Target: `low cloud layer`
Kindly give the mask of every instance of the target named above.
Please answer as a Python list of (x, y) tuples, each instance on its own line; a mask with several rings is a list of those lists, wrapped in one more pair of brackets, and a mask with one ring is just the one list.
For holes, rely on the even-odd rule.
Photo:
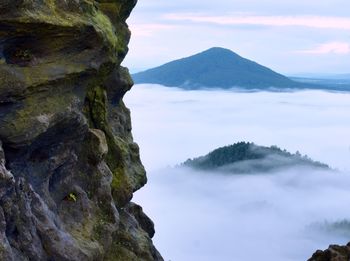
[(149, 173), (149, 184), (137, 194), (135, 199), (143, 205), (146, 212), (154, 219), (156, 227), (155, 243), (164, 256), (165, 260), (178, 261), (191, 261), (195, 260), (206, 261), (220, 260), (247, 261), (257, 260), (266, 261), (276, 260), (291, 261), (298, 261), (307, 260), (316, 249), (325, 249), (330, 244), (346, 244), (349, 240), (349, 231), (341, 231), (322, 226), (349, 219), (348, 208), (350, 200), (350, 175), (346, 174), (311, 171), (304, 171), (296, 169), (270, 175), (223, 176), (205, 173), (195, 172), (184, 169), (164, 169), (160, 171)]
[[(191, 261), (195, 260), (208, 261), (218, 260), (249, 261), (254, 260), (269, 261), (273, 260), (294, 261), (307, 260), (316, 249), (325, 249), (330, 243), (346, 244), (349, 240), (350, 232), (348, 208), (350, 200), (350, 165), (349, 161), (350, 149), (348, 138), (350, 131), (350, 93), (332, 93), (320, 91), (307, 91), (284, 93), (259, 92), (255, 93), (224, 91), (185, 91), (152, 85), (136, 85), (126, 97), (126, 102), (132, 112), (134, 138), (141, 146), (141, 155), (148, 171), (149, 182), (147, 186), (137, 193), (134, 200), (140, 203), (155, 222), (157, 231), (154, 241), (166, 260), (177, 261)], [(202, 155), (220, 146), (231, 144), (238, 141), (252, 141), (261, 145), (270, 145), (275, 144), (292, 152), (297, 150), (343, 171), (329, 172), (309, 169), (295, 168), (272, 174), (229, 175), (195, 172), (185, 168), (166, 168), (167, 165), (174, 165), (190, 158)]]
[(184, 91), (174, 88), (167, 88), (154, 85), (136, 85), (126, 96), (126, 103), (131, 108), (133, 123), (133, 133), (136, 141), (140, 144), (143, 161), (149, 170), (160, 168), (168, 165), (172, 166), (187, 159), (203, 155), (219, 147), (241, 141), (253, 142), (259, 145), (267, 146), (276, 145), (293, 153), (298, 150), (314, 159), (325, 163), (341, 170), (350, 170), (350, 142), (348, 138), (350, 131), (350, 93), (344, 93), (313, 91), (305, 91), (285, 93), (258, 92), (254, 93), (223, 91)]

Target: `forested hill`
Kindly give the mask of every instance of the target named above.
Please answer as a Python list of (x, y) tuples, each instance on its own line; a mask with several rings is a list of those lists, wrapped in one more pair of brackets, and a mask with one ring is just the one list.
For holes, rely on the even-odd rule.
[(285, 76), (275, 72), (270, 69), (255, 62), (242, 57), (230, 50), (223, 48), (215, 47), (198, 54), (185, 58), (173, 61), (163, 65), (143, 72), (138, 73), (131, 75), (136, 83), (145, 83), (158, 84), (166, 86), (170, 86), (181, 87), (185, 89), (196, 89), (204, 87), (211, 88), (226, 88), (239, 87), (251, 89), (282, 88), (303, 88), (306, 86), (312, 88), (312, 84), (296, 82), (290, 79)]
[(219, 148), (204, 156), (188, 160), (181, 165), (199, 170), (217, 171), (233, 173), (243, 173), (266, 172), (293, 167), (310, 167), (320, 169), (329, 169), (328, 165), (312, 160), (307, 156), (303, 156), (298, 152), (293, 154), (276, 146), (267, 147), (255, 145), (254, 143), (240, 142), (235, 144)]

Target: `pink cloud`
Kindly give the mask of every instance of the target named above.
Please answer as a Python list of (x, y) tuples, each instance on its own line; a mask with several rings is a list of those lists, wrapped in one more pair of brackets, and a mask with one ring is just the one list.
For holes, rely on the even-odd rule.
[(339, 29), (350, 30), (350, 18), (340, 17), (312, 16), (268, 16), (246, 15), (236, 15), (214, 16), (207, 15), (201, 14), (168, 14), (164, 17), (169, 20), (182, 21), (189, 21), (199, 23), (209, 23), (221, 25), (252, 25), (275, 26), (299, 26), (316, 28), (331, 29)]
[(329, 53), (338, 54), (350, 54), (350, 44), (345, 42), (328, 42), (330, 43), (326, 43), (318, 45), (316, 48), (308, 50), (297, 51), (297, 53), (312, 54), (331, 54)]

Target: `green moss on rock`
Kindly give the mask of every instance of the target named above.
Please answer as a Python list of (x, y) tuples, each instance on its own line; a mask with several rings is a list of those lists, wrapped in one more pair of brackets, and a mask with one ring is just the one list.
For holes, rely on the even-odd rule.
[(106, 161), (113, 174), (113, 178), (111, 186), (112, 188), (112, 194), (117, 203), (117, 205), (121, 207), (127, 203), (132, 197), (132, 193), (133, 191), (126, 175), (124, 160), (127, 153), (127, 148), (123, 141), (117, 137), (113, 135), (108, 122), (107, 111), (107, 98), (106, 91), (103, 87), (99, 87), (91, 88), (87, 93), (85, 103), (84, 111), (90, 122), (90, 127), (102, 130), (105, 134), (109, 150), (106, 156)]

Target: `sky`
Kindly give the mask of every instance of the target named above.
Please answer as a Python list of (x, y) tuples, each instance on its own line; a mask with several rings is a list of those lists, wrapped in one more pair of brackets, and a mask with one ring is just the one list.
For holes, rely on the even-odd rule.
[(132, 32), (129, 54), (123, 64), (129, 68), (132, 73), (157, 66), (172, 60), (189, 56), (215, 46), (228, 48), (244, 57), (255, 61), (281, 73), (290, 75), (308, 73), (318, 74), (328, 73), (335, 74), (350, 73), (350, 0), (309, 0), (305, 1), (285, 0), (178, 0), (174, 1), (154, 0), (140, 0), (127, 22)]
[[(218, 260), (249, 261), (254, 260), (269, 261), (273, 260), (294, 261), (306, 260), (318, 249), (325, 249), (330, 244), (346, 244), (350, 236), (350, 223), (348, 209), (350, 198), (350, 143), (348, 137), (350, 130), (350, 94), (315, 90), (288, 92), (252, 92), (216, 90), (206, 90), (188, 91), (156, 85), (136, 85), (124, 96), (125, 103), (131, 110), (134, 140), (140, 145), (141, 158), (148, 173), (148, 184), (135, 194), (134, 201), (140, 204), (155, 223), (156, 233), (154, 241), (166, 261), (189, 261), (196, 260), (207, 261)], [(293, 168), (276, 173), (224, 176), (217, 173), (203, 173), (172, 167), (190, 158), (205, 155), (213, 149), (240, 141), (247, 141), (266, 146), (276, 145), (293, 153), (297, 151), (319, 161), (329, 164), (337, 172), (322, 172), (310, 169)], [(344, 226), (337, 229), (332, 228), (332, 223), (347, 220)]]

